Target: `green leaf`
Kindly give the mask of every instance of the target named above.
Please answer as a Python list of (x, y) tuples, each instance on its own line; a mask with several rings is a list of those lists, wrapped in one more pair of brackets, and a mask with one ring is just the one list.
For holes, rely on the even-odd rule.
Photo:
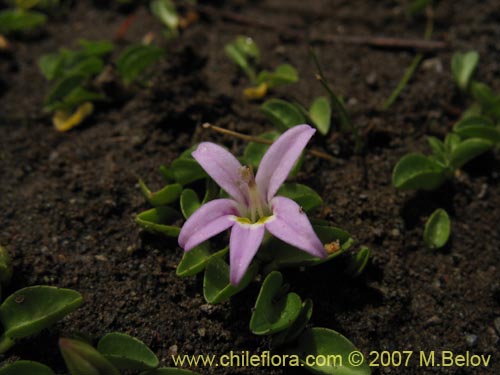
[(0, 246), (0, 286), (2, 285), (6, 285), (9, 283), (13, 273), (12, 264), (11, 258), (8, 252), (4, 247)]
[(267, 276), (262, 285), (261, 289), (257, 298), (250, 322), (250, 330), (257, 335), (268, 335), (282, 331), (291, 326), (298, 317), (302, 307), (302, 303), (300, 297), (295, 293), (285, 293), (282, 286), (283, 278), (280, 272), (274, 271)]
[(349, 233), (339, 228), (325, 225), (313, 225), (314, 230), (324, 245), (331, 245), (332, 250), (336, 249), (336, 251), (331, 251), (326, 258), (320, 258), (313, 256), (306, 252), (298, 249), (274, 237), (271, 238), (266, 248), (266, 251), (271, 261), (266, 267), (265, 271), (269, 272), (273, 270), (290, 267), (307, 266), (315, 266), (331, 260), (341, 254), (351, 246), (353, 241)]
[(87, 78), (84, 74), (75, 74), (66, 76), (57, 82), (49, 93), (45, 103), (46, 110), (57, 103), (62, 101), (74, 90), (80, 87)]
[(71, 375), (120, 375), (118, 370), (113, 364), (94, 348), (87, 343), (79, 340), (61, 338), (59, 341), (59, 347), (67, 367)]
[(471, 51), (464, 53), (457, 52), (452, 56), (451, 68), (454, 79), (458, 86), (462, 91), (466, 91), (469, 85), (472, 76), (477, 66), (479, 59), (479, 54), (475, 51)]
[(466, 118), (460, 121), (454, 126), (453, 131), (457, 134), (463, 139), (472, 138), (478, 138), (490, 141), (497, 143), (500, 142), (500, 133), (499, 129), (495, 127), (493, 123), (490, 119), (483, 117), (477, 117), (475, 116)]
[(64, 58), (60, 53), (52, 53), (44, 55), (38, 60), (38, 64), (41, 71), (47, 80), (52, 80), (60, 74), (61, 66), (63, 62)]
[(278, 99), (270, 99), (261, 105), (261, 110), (272, 123), (277, 126), (279, 130), (284, 131), (296, 125), (302, 124), (306, 122), (304, 117), (300, 110), (294, 105), (284, 100)]
[(141, 190), (149, 203), (156, 207), (161, 206), (167, 205), (175, 201), (180, 197), (182, 191), (182, 187), (179, 183), (166, 185), (165, 187), (160, 190), (156, 192), (151, 192), (145, 184), (142, 179), (139, 179), (139, 183)]
[(70, 69), (64, 74), (72, 75), (76, 75), (81, 74), (87, 77), (87, 78), (98, 74), (102, 71), (104, 67), (104, 63), (100, 58), (96, 57), (90, 57), (83, 59), (77, 63)]
[(444, 155), (445, 153), (445, 147), (443, 142), (437, 138), (432, 136), (428, 136), (430, 137), (427, 137), (428, 142), (434, 154), (439, 155)]
[(282, 65), (278, 66), (274, 72), (264, 71), (260, 72), (257, 78), (257, 84), (266, 83), (270, 89), (271, 88), (276, 86), (294, 83), (298, 81), (298, 74), (295, 68), (287, 63)]
[(483, 153), (489, 150), (493, 147), (493, 143), (487, 140), (476, 138), (470, 138), (458, 144), (454, 149), (451, 155), (450, 164), (456, 169), (460, 168), (469, 161)]
[(444, 141), (445, 151), (447, 155), (451, 155), (455, 148), (459, 145), (461, 141), (460, 137), (457, 134), (449, 133), (446, 136)]
[(258, 46), (252, 38), (247, 36), (238, 35), (233, 43), (237, 50), (246, 57), (253, 59), (257, 64), (260, 60), (260, 52)]
[(193, 158), (189, 157), (190, 158), (179, 158), (173, 161), (169, 169), (169, 173), (174, 180), (183, 186), (198, 180), (203, 179), (209, 177), (206, 173), (198, 163)]
[(114, 49), (114, 45), (112, 42), (104, 40), (100, 41), (92, 41), (84, 39), (79, 39), (78, 42), (83, 49), (84, 56), (97, 56), (97, 57), (105, 55), (113, 51)]
[(312, 315), (313, 307), (313, 303), (311, 299), (307, 299), (302, 303), (302, 307), (298, 317), (297, 318), (290, 327), (278, 333), (272, 337), (272, 341), (273, 345), (278, 347), (284, 345), (282, 344), (293, 342), (302, 332), (304, 330)]
[(143, 212), (136, 216), (135, 221), (140, 227), (149, 232), (163, 234), (170, 237), (177, 237), (180, 232), (180, 228), (177, 226), (169, 225), (180, 219), (180, 214), (172, 208), (167, 206), (163, 206), (161, 207), (157, 207)]
[(251, 265), (242, 279), (239, 285), (235, 286), (230, 283), (229, 274), (229, 265), (220, 257), (212, 257), (205, 270), (203, 289), (206, 301), (212, 304), (220, 303), (225, 301), (242, 290), (247, 287), (249, 283), (253, 280), (258, 271), (258, 267), (255, 263)]
[(353, 276), (351, 277), (356, 277), (360, 275), (366, 267), (368, 263), (371, 253), (370, 249), (367, 247), (362, 247), (350, 260), (349, 268), (347, 272)]
[(24, 31), (32, 29), (42, 25), (46, 23), (47, 19), (46, 15), (42, 13), (37, 12), (33, 11), (11, 10), (4, 10), (0, 12), (0, 33), (6, 33)]
[(228, 252), (228, 248), (227, 247), (219, 252), (214, 254), (211, 253), (209, 243), (206, 241), (195, 247), (189, 251), (185, 252), (176, 270), (176, 275), (180, 277), (186, 277), (191, 276), (200, 272), (204, 270), (209, 261), (212, 256), (221, 256)]
[(393, 171), (392, 178), (392, 182), (395, 187), (402, 190), (420, 189), (427, 190), (433, 190), (440, 186), (444, 181), (446, 176), (444, 167), (426, 156), (419, 154), (407, 154), (398, 162)]
[(479, 82), (471, 81), (471, 92), (474, 98), (479, 102), (481, 109), (482, 114), (485, 114), (494, 117), (496, 121), (500, 121), (500, 96), (496, 95), (489, 86)]
[(10, 341), (14, 341), (39, 332), (43, 329), (48, 327), (79, 307), (83, 301), (81, 294), (73, 290), (46, 286), (32, 286), (17, 291), (9, 296), (0, 306), (0, 321), (4, 328), (4, 332), (0, 340), (0, 342)]
[(20, 360), (10, 364), (6, 365), (0, 369), (0, 375), (55, 375), (52, 369), (40, 363), (32, 361)]
[(117, 368), (120, 370), (125, 370), (142, 371), (156, 368), (159, 364), (159, 361), (155, 354), (141, 341), (129, 335), (121, 333), (109, 333), (101, 338), (97, 346), (97, 350)]
[(191, 189), (183, 189), (180, 199), (180, 207), (182, 212), (185, 219), (188, 219), (201, 205), (198, 197), (195, 191)]
[(126, 84), (129, 84), (133, 81), (147, 68), (163, 56), (164, 52), (161, 48), (150, 45), (144, 45), (134, 45), (127, 48), (119, 57), (116, 64), (118, 72)]
[(451, 225), (449, 217), (447, 213), (444, 209), (436, 209), (432, 214), (427, 221), (425, 225), (424, 236), (424, 240), (427, 245), (432, 248), (436, 249), (440, 248), (444, 246), (448, 240), (450, 235)]
[(308, 186), (297, 183), (286, 183), (281, 186), (276, 195), (287, 197), (295, 201), (304, 211), (308, 212), (315, 208), (319, 206), (323, 203), (322, 199), (317, 192), (312, 189)]
[(326, 135), (330, 128), (332, 111), (329, 100), (325, 97), (319, 97), (314, 100), (311, 106), (309, 111), (309, 115), (314, 124), (317, 128), (321, 134)]
[[(352, 353), (358, 351), (354, 345), (346, 338), (338, 332), (324, 328), (315, 327), (306, 330), (299, 338), (297, 346), (288, 352), (292, 354), (298, 355), (305, 369), (313, 374), (328, 375), (368, 375), (371, 373), (368, 361), (364, 361), (358, 366), (352, 365), (352, 361), (360, 356), (352, 357)], [(306, 361), (307, 356), (321, 357), (325, 359), (324, 366), (322, 362), (310, 367)]]
[(151, 13), (157, 17), (168, 29), (172, 33), (175, 35), (177, 34), (179, 25), (179, 17), (176, 8), (174, 4), (171, 0), (153, 0), (150, 4)]

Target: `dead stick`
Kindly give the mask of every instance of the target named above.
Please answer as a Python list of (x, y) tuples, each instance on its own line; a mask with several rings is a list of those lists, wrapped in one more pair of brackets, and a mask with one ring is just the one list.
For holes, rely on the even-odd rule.
[[(447, 43), (440, 41), (400, 38), (393, 37), (351, 36), (324, 34), (313, 35), (309, 36), (310, 42), (350, 44), (364, 45), (383, 48), (406, 49), (412, 49), (422, 51), (440, 50), (447, 47)], [(248, 18), (239, 14), (229, 11), (217, 10), (211, 6), (197, 5), (198, 11), (214, 17), (219, 16), (228, 21), (256, 28), (271, 30), (277, 32), (281, 35), (298, 39), (302, 39), (308, 36), (304, 33), (287, 28), (283, 29), (274, 24)]]
[[(273, 141), (263, 138), (253, 136), (244, 134), (216, 126), (209, 123), (205, 123), (201, 125), (203, 129), (210, 129), (220, 133), (228, 135), (250, 142), (271, 145)], [(316, 157), (328, 160), (332, 162), (338, 162), (340, 160), (326, 153), (316, 150), (306, 150), (307, 152)]]

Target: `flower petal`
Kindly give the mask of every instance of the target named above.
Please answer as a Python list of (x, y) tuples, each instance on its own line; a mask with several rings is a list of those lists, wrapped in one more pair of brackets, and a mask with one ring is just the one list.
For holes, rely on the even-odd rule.
[(309, 140), (316, 131), (308, 125), (298, 125), (288, 130), (279, 137), (270, 147), (262, 159), (256, 175), (256, 182), (263, 196), (267, 198), (267, 203), (271, 200), (288, 176), (292, 168), (304, 149)]
[(243, 224), (236, 222), (231, 231), (230, 244), (230, 280), (233, 285), (238, 285), (245, 274), (250, 264), (262, 242), (265, 231), (265, 226), (262, 224)]
[(326, 252), (321, 241), (315, 233), (309, 220), (306, 215), (298, 204), (292, 200), (288, 198), (277, 196), (272, 199), (271, 204), (274, 216), (274, 219), (268, 221), (265, 225), (267, 230), (276, 237), (314, 256), (323, 258), (327, 256)]
[(219, 199), (208, 202), (195, 211), (184, 224), (178, 238), (179, 244), (186, 252), (207, 239), (220, 233), (234, 224), (235, 219), (235, 215), (239, 215), (236, 206), (236, 202), (230, 199)]
[(245, 189), (245, 185), (241, 175), (241, 163), (228, 151), (222, 147), (210, 142), (202, 142), (192, 154), (194, 158), (214, 181), (232, 197), (237, 201), (244, 204), (248, 204), (247, 193)]

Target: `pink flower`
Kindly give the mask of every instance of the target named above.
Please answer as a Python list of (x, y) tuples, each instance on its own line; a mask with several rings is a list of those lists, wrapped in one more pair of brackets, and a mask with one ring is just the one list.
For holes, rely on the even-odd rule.
[(232, 154), (222, 147), (210, 142), (201, 143), (192, 154), (194, 158), (214, 181), (232, 197), (232, 199), (216, 199), (205, 204), (190, 216), (182, 228), (179, 237), (179, 244), (186, 251), (231, 227), (230, 246), (230, 280), (233, 285), (238, 285), (244, 275), (262, 242), (266, 230), (276, 237), (314, 256), (323, 257), (327, 255), (321, 242), (314, 231), (306, 215), (298, 204), (289, 198), (275, 195), (287, 177), (315, 130), (308, 125), (298, 125), (283, 133), (270, 147), (262, 159), (255, 178), (251, 169), (243, 166)]

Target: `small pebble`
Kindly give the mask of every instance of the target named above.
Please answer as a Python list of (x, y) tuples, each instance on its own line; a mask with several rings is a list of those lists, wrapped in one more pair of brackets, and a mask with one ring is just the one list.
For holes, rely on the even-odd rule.
[(478, 338), (478, 336), (473, 334), (466, 334), (466, 342), (468, 347), (471, 348), (476, 346)]

